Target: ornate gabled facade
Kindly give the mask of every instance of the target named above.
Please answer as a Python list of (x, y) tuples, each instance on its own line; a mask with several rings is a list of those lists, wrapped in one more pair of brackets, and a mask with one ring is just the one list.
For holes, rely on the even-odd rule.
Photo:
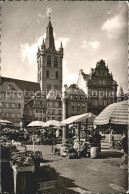
[(38, 48), (37, 57), (38, 70), (37, 73), (37, 79), (40, 84), (41, 90), (43, 91), (47, 91), (49, 92), (52, 88), (57, 89), (60, 91), (62, 91), (62, 64), (63, 54), (63, 50), (62, 41), (61, 44), (60, 49), (57, 51), (55, 47), (55, 45), (53, 33), (53, 28), (49, 17), (48, 27), (47, 25), (46, 31), (46, 35), (45, 42), (43, 38), (43, 41), (41, 47), (42, 48)]
[(78, 82), (78, 86), (84, 90), (87, 96), (88, 100), (88, 112), (91, 112), (97, 115), (108, 105), (112, 103), (117, 101), (117, 86), (118, 86), (116, 82), (113, 78), (113, 77), (112, 73), (109, 73), (108, 65), (107, 67), (104, 60), (100, 60), (100, 61), (96, 63), (96, 67), (95, 69), (91, 69), (91, 73), (89, 75), (84, 73), (83, 70), (80, 71), (79, 76)]

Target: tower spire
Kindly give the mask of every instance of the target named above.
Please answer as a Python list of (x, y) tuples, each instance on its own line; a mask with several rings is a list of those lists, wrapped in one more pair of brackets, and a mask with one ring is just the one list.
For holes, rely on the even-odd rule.
[(51, 22), (51, 14), (49, 11), (49, 20), (48, 25), (46, 29), (46, 36), (45, 43), (46, 49), (50, 49), (55, 50), (55, 45), (53, 33), (53, 28)]

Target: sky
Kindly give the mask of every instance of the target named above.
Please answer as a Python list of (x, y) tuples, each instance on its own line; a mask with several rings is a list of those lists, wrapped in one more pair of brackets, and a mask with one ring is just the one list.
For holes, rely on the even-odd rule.
[(119, 86), (123, 86), (124, 92), (127, 92), (128, 86), (128, 32), (127, 18), (128, 10), (128, 6), (126, 2), (118, 1), (70, 1), (6, 1), (2, 2), (1, 13), (2, 22), (1, 43), (1, 74), (2, 76), (37, 82), (37, 64), (36, 59), (38, 46), (40, 46), (45, 35), (48, 22), (48, 13), (51, 12), (51, 21), (53, 28), (56, 48), (58, 49), (62, 40), (64, 49), (63, 68), (63, 85), (65, 84), (69, 85), (77, 82), (80, 68), (86, 73), (90, 73), (91, 68), (95, 68), (97, 61), (104, 59), (113, 75), (114, 80), (116, 80)]

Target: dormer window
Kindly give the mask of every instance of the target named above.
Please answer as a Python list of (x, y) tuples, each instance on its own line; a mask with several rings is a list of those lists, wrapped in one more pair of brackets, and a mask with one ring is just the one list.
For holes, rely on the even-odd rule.
[(10, 85), (8, 85), (8, 90), (11, 90), (12, 88), (12, 86)]

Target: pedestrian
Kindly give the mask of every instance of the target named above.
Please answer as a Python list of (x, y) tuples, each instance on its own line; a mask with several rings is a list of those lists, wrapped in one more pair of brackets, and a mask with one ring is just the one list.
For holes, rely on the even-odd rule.
[(109, 135), (109, 142), (110, 148), (113, 148), (114, 149), (115, 144), (114, 137), (114, 133), (112, 129)]
[(124, 169), (128, 169), (128, 143), (127, 130), (125, 130), (124, 133), (124, 137), (122, 137), (122, 146), (124, 154), (123, 154), (122, 158), (122, 162), (120, 168)]
[(92, 141), (93, 141), (95, 147), (98, 147), (98, 151), (101, 152), (101, 135), (99, 134), (99, 130), (96, 128), (92, 137)]

